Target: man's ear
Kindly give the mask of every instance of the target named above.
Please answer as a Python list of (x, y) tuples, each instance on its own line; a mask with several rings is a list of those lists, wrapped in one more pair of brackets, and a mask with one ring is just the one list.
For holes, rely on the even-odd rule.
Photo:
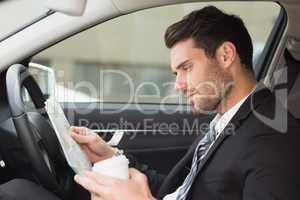
[(232, 64), (236, 58), (236, 49), (234, 44), (230, 42), (227, 41), (218, 47), (218, 48), (216, 52), (216, 57), (219, 63), (225, 70), (229, 68)]

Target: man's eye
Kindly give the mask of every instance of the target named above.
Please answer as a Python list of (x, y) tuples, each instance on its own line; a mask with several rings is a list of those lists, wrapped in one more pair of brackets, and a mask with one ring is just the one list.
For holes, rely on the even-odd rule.
[(187, 64), (183, 66), (183, 70), (187, 71), (191, 69), (191, 64)]

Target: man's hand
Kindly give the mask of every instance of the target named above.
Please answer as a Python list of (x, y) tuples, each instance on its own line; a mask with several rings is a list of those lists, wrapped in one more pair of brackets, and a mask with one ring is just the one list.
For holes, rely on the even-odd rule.
[(91, 172), (87, 172), (83, 175), (76, 175), (74, 179), (79, 184), (90, 192), (93, 200), (156, 200), (151, 194), (148, 184), (147, 177), (136, 169), (130, 168), (129, 171), (129, 180), (123, 180), (103, 175), (99, 173)]
[(71, 135), (74, 140), (79, 144), (87, 155), (89, 159), (93, 164), (99, 161), (107, 159), (111, 157), (115, 154), (115, 150), (103, 140), (100, 136), (95, 133), (93, 133), (90, 129), (83, 127), (73, 127), (75, 126), (71, 127)]

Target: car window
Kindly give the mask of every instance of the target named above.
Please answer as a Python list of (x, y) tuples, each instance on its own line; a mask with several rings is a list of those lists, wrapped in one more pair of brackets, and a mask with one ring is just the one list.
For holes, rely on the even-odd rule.
[(63, 41), (45, 50), (34, 57), (32, 61), (53, 68), (56, 74), (59, 89), (57, 97), (60, 102), (77, 101), (97, 101), (101, 102), (136, 103), (150, 103), (183, 104), (187, 102), (174, 89), (174, 77), (169, 68), (169, 51), (164, 44), (164, 33), (167, 27), (192, 11), (208, 5), (214, 5), (227, 12), (240, 16), (244, 21), (246, 26), (251, 34), (254, 46), (254, 68), (257, 60), (262, 59), (260, 56), (275, 23), (280, 11), (280, 7), (278, 4), (269, 2), (211, 2), (207, 3), (193, 3), (174, 5), (148, 9), (140, 11), (116, 18), (103, 23)]

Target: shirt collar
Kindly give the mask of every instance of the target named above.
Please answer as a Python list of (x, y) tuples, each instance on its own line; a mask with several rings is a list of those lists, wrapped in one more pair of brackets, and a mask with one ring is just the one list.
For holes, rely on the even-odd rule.
[(237, 113), (239, 109), (249, 96), (252, 94), (256, 87), (250, 92), (250, 93), (236, 104), (222, 115), (218, 114), (214, 117), (214, 118), (210, 123), (210, 128), (215, 130), (218, 136), (220, 134), (231, 120), (236, 113)]

